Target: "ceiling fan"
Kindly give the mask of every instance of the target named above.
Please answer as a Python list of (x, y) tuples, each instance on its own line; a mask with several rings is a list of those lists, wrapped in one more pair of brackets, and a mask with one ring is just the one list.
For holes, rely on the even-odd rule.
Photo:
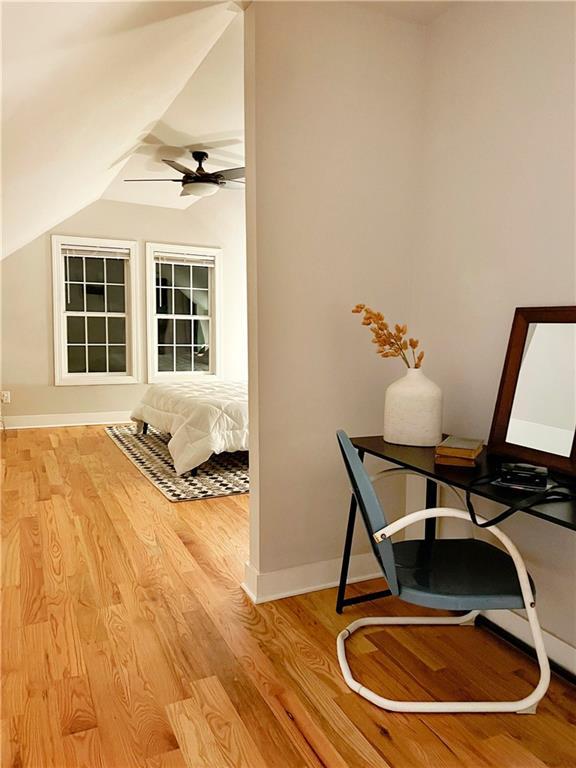
[(198, 165), (195, 171), (175, 161), (165, 159), (161, 161), (183, 175), (181, 179), (125, 179), (126, 182), (138, 182), (161, 181), (175, 182), (181, 184), (182, 188), (180, 196), (192, 195), (198, 197), (206, 197), (215, 193), (221, 188), (243, 189), (245, 182), (240, 180), (245, 176), (245, 167), (240, 167), (213, 172), (209, 172), (204, 169), (203, 164), (209, 157), (208, 153), (204, 151), (193, 151), (192, 155)]

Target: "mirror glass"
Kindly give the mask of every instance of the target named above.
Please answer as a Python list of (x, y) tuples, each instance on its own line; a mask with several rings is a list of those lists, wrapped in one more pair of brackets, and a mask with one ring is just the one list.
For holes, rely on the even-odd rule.
[(570, 456), (576, 425), (576, 323), (530, 323), (525, 344), (506, 436), (506, 442), (566, 457)]

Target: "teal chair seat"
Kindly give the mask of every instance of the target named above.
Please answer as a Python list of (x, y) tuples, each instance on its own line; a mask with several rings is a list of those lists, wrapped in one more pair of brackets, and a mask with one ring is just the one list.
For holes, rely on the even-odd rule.
[[(524, 602), (516, 568), (512, 559), (507, 553), (483, 541), (468, 538), (464, 539), (439, 539), (429, 542), (422, 540), (400, 541), (392, 545), (399, 588), (399, 597), (408, 602), (428, 607), (450, 610), (472, 610), (524, 608)], [(534, 587), (533, 580), (529, 577), (533, 593)]]

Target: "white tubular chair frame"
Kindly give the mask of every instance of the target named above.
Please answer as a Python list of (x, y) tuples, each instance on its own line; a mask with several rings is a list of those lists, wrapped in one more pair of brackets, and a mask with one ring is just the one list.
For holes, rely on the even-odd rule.
[[(345, 642), (356, 630), (366, 626), (423, 625), (471, 625), (480, 611), (472, 611), (462, 616), (438, 617), (368, 617), (354, 621), (338, 635), (337, 642), (338, 659), (345, 682), (354, 691), (378, 707), (391, 711), (421, 713), (484, 713), (509, 712), (521, 714), (535, 713), (537, 705), (547, 691), (550, 681), (550, 668), (535, 607), (534, 598), (524, 561), (512, 541), (496, 525), (488, 528), (507, 550), (515, 564), (540, 670), (540, 679), (533, 691), (523, 699), (511, 701), (454, 701), (450, 702), (404, 701), (388, 699), (365, 687), (353, 677), (346, 657)], [(378, 542), (415, 523), (431, 518), (457, 518), (471, 522), (468, 514), (460, 510), (446, 507), (440, 507), (417, 511), (397, 520), (374, 534), (374, 539)], [(484, 518), (478, 517), (481, 522), (485, 522)]]

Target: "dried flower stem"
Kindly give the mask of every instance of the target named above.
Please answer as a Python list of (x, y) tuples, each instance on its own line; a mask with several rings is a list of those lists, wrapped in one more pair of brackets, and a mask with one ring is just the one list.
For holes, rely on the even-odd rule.
[(393, 345), (398, 351), (402, 359), (406, 366), (406, 367), (410, 368), (411, 367), (407, 357), (404, 351), (400, 342), (395, 340), (394, 339)]
[[(358, 304), (351, 311), (356, 314), (363, 314), (362, 325), (369, 327), (373, 335), (372, 342), (377, 345), (377, 352), (382, 358), (393, 357), (400, 357), (407, 367), (420, 368), (424, 355), (422, 349), (416, 355), (416, 350), (419, 345), (419, 340), (414, 338), (406, 340), (407, 326), (395, 324), (393, 331), (382, 314), (375, 311), (363, 304)], [(412, 352), (413, 366), (411, 365), (406, 353), (410, 348)]]

